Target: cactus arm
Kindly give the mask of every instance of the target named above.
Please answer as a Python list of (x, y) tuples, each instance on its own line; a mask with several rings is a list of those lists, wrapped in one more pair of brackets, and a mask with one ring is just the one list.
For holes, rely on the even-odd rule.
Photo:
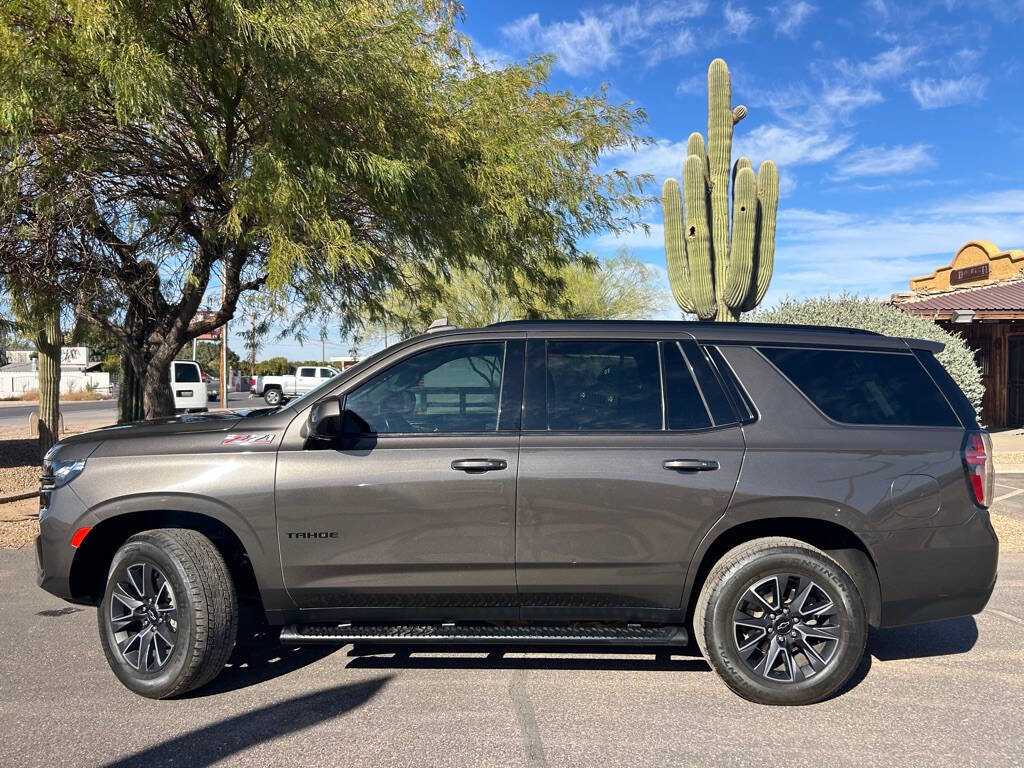
[(694, 155), (702, 157), (706, 157), (706, 152), (704, 140), (702, 134), (699, 132), (692, 132), (688, 138), (687, 143), (687, 156)]
[(765, 161), (759, 167), (757, 178), (758, 228), (756, 259), (757, 264), (754, 288), (749, 298), (744, 303), (742, 311), (751, 311), (762, 301), (767, 290), (773, 274), (774, 253), (779, 191), (779, 180), (777, 168), (773, 162)]
[(684, 165), (683, 179), (684, 183), (686, 250), (691, 289), (691, 298), (698, 317), (703, 320), (715, 319), (717, 311), (713, 273), (714, 263), (708, 215), (708, 205), (706, 159), (697, 155), (689, 155)]
[(733, 114), (731, 106), (731, 86), (729, 72), (723, 59), (716, 59), (711, 62), (708, 74), (708, 151), (710, 175), (710, 226), (714, 257), (714, 275), (716, 291), (719, 295), (719, 312), (724, 315), (725, 306), (721, 298), (728, 271), (729, 221), (729, 184), (731, 168), (731, 150), (733, 130)]
[(755, 241), (757, 230), (757, 179), (749, 164), (745, 167), (740, 167), (736, 175), (732, 217), (732, 232), (728, 274), (723, 293), (724, 302), (736, 315), (751, 293), (755, 262)]
[(690, 296), (690, 279), (687, 264), (686, 241), (683, 221), (682, 200), (678, 183), (673, 177), (665, 181), (662, 191), (662, 208), (666, 256), (669, 280), (673, 296), (679, 306), (684, 312), (695, 313), (696, 309)]

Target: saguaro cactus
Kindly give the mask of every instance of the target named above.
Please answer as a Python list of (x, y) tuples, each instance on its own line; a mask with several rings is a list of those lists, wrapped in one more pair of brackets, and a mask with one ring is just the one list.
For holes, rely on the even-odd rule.
[(715, 58), (708, 70), (708, 147), (699, 131), (690, 135), (687, 144), (687, 155), (683, 168), (683, 193), (674, 177), (663, 184), (662, 197), (666, 255), (672, 292), (681, 309), (705, 320), (737, 321), (741, 313), (752, 310), (763, 298), (772, 276), (778, 193), (778, 173), (774, 162), (764, 161), (755, 176), (750, 160), (741, 156), (732, 168), (733, 199), (730, 231), (729, 196), (731, 149), (734, 125), (746, 116), (746, 106), (731, 107), (731, 80), (725, 60)]

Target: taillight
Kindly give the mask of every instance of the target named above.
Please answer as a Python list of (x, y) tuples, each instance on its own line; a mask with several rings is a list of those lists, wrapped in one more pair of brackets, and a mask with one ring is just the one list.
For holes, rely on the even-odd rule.
[(983, 507), (987, 507), (992, 500), (994, 488), (994, 473), (991, 454), (991, 440), (987, 432), (981, 431), (973, 431), (967, 433), (964, 440), (962, 451), (962, 458), (968, 481), (976, 503)]

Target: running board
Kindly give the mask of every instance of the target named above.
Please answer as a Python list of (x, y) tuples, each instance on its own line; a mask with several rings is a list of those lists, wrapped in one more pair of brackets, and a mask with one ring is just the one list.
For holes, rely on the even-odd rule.
[(687, 631), (681, 626), (596, 626), (540, 625), (510, 626), (445, 624), (435, 625), (364, 625), (362, 624), (331, 624), (288, 625), (281, 630), (281, 643), (312, 644), (387, 643), (468, 644), (500, 643), (505, 644), (593, 644), (616, 645), (663, 645), (682, 646), (687, 644)]

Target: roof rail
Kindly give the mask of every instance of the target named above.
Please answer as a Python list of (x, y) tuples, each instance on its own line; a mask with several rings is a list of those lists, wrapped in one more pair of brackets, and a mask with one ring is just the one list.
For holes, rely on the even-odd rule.
[(494, 323), (487, 326), (491, 328), (510, 327), (525, 325), (591, 325), (610, 324), (626, 326), (632, 325), (641, 326), (682, 326), (707, 329), (711, 328), (722, 329), (723, 327), (798, 330), (821, 332), (829, 332), (840, 334), (883, 335), (876, 332), (862, 329), (837, 326), (821, 326), (801, 324), (744, 322), (733, 324), (728, 324), (702, 321), (672, 320), (584, 320), (522, 319)]

